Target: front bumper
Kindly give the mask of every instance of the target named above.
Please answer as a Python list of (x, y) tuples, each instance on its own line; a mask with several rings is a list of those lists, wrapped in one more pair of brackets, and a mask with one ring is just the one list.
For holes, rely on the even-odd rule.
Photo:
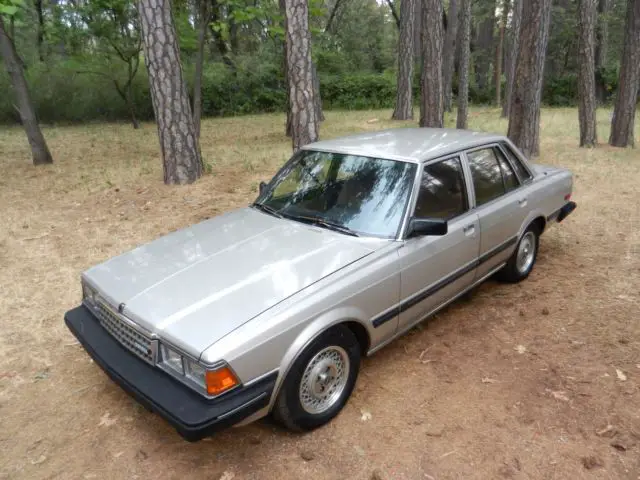
[(168, 422), (188, 441), (197, 441), (215, 432), (233, 425), (268, 405), (276, 381), (277, 371), (246, 386), (241, 386), (215, 399), (207, 399), (175, 380), (165, 373), (133, 355), (117, 342), (99, 323), (92, 313), (83, 305), (68, 311), (65, 315), (65, 323), (93, 359), (109, 376), (115, 382), (146, 408), (158, 414)]

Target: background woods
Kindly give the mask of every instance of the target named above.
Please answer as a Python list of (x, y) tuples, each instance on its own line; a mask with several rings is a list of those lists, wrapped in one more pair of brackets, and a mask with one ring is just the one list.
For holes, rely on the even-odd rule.
[[(41, 122), (126, 121), (149, 120), (154, 117), (145, 68), (138, 68), (142, 49), (136, 8), (132, 0), (68, 0), (52, 1), (24, 0), (14, 21), (5, 21), (13, 39), (30, 88), (35, 109)], [(208, 0), (211, 19), (204, 43), (204, 61), (202, 81), (202, 116), (221, 116), (284, 110), (286, 100), (283, 65), (284, 23), (276, 0)], [(313, 52), (325, 108), (359, 109), (393, 107), (396, 99), (398, 26), (387, 2), (372, 0), (309, 0), (309, 7)], [(501, 35), (502, 9), (509, 8), (505, 29), (501, 81), (508, 98), (511, 66), (517, 46), (518, 12), (523, 2), (519, 0), (473, 0), (471, 20), (470, 101), (475, 104), (495, 103), (495, 61)], [(577, 24), (578, 0), (557, 0), (553, 2), (544, 76), (543, 104), (558, 106), (578, 105), (577, 78), (579, 73)], [(597, 56), (595, 71), (599, 102), (611, 101), (616, 92), (624, 39), (627, 2), (623, 0), (598, 0), (595, 49)], [(200, 0), (175, 0), (172, 7), (186, 81), (192, 86), (198, 51)], [(418, 10), (422, 0), (414, 0), (413, 16), (404, 11), (412, 35), (416, 65), (412, 70), (413, 100), (419, 99), (421, 52), (419, 40), (422, 23)], [(444, 0), (443, 5), (449, 27), (444, 32), (445, 63), (448, 59), (461, 1)], [(19, 119), (10, 94), (0, 97), (0, 122), (13, 123)], [(4, 67), (0, 73), (0, 91), (9, 91), (9, 78)], [(453, 95), (458, 91), (457, 66), (451, 80)], [(402, 17), (402, 1), (391, 1), (397, 16)], [(451, 67), (445, 64), (442, 71), (446, 74)], [(455, 47), (459, 59), (460, 44)], [(445, 97), (448, 82), (444, 80)]]
[[(189, 123), (182, 145), (190, 145), (189, 172), (180, 182), (197, 178), (201, 169), (197, 143), (201, 117), (288, 111), (287, 134), (292, 134), (291, 109), (302, 105), (292, 94), (287, 63), (298, 61), (299, 44), (308, 42), (309, 70), (301, 98), (314, 102), (314, 119), (305, 136), (311, 140), (322, 118), (322, 109), (366, 109), (395, 107), (393, 119), (413, 119), (413, 105), (420, 103), (420, 125), (442, 126), (445, 112), (459, 106), (458, 126), (465, 126), (467, 103), (500, 106), (504, 117), (511, 113), (510, 136), (529, 154), (537, 154), (539, 105), (563, 106), (580, 105), (581, 145), (596, 145), (595, 112), (597, 105), (615, 104), (613, 146), (633, 145), (633, 121), (639, 88), (640, 2), (636, 0), (366, 0), (302, 0), (294, 3), (305, 7), (304, 20), (286, 28), (287, 2), (275, 0), (177, 0), (166, 4), (173, 25), (164, 33), (171, 34), (173, 72), (161, 73), (180, 82), (165, 86), (176, 94), (174, 117)], [(152, 49), (145, 41), (140, 14), (148, 3), (129, 0), (0, 0), (2, 51), (5, 67), (0, 73), (0, 98), (0, 123), (20, 123), (26, 128), (36, 164), (52, 160), (36, 124), (100, 121), (129, 121), (135, 129), (141, 120), (161, 119), (158, 108), (164, 94), (151, 70), (139, 67), (141, 63), (153, 64)], [(161, 145), (176, 144), (166, 139)]]

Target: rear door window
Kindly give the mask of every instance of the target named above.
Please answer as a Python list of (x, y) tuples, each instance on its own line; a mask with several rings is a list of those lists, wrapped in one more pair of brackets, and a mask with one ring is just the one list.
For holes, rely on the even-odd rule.
[(505, 194), (506, 192), (502, 171), (500, 164), (493, 148), (487, 148), (466, 153), (471, 172), (475, 193), (476, 205), (480, 206), (493, 200)]

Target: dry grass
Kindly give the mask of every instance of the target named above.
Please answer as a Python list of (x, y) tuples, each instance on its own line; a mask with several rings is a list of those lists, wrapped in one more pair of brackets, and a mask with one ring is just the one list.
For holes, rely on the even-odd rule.
[[(542, 161), (568, 167), (576, 173), (575, 198), (580, 208), (567, 221), (544, 236), (538, 265), (528, 282), (515, 286), (485, 285), (468, 301), (458, 302), (437, 317), (365, 362), (355, 394), (341, 416), (325, 428), (304, 436), (291, 435), (265, 423), (222, 433), (209, 441), (188, 446), (164, 422), (142, 410), (106, 378), (75, 343), (61, 321), (65, 311), (79, 302), (78, 275), (83, 269), (162, 234), (249, 202), (255, 196), (258, 182), (269, 177), (288, 156), (291, 144), (282, 134), (283, 116), (269, 115), (204, 121), (202, 151), (212, 173), (190, 187), (163, 186), (155, 126), (146, 123), (138, 132), (125, 125), (96, 125), (44, 129), (56, 162), (49, 167), (33, 169), (22, 130), (16, 128), (0, 130), (0, 201), (2, 216), (0, 232), (0, 478), (222, 478), (303, 478), (369, 478), (376, 467), (394, 478), (640, 478), (640, 234), (639, 151), (600, 147), (591, 151), (577, 148), (577, 111), (556, 108), (542, 112)], [(388, 121), (390, 111), (328, 113), (322, 128), (323, 138), (399, 125)], [(472, 111), (471, 128), (502, 132), (507, 128), (494, 109)], [(626, 446), (627, 452), (611, 447), (612, 439), (595, 434), (608, 424), (614, 425), (616, 442)], [(599, 112), (600, 139), (608, 138), (609, 112)], [(316, 457), (308, 462), (300, 457), (300, 449), (310, 450)], [(361, 421), (362, 409), (371, 413), (371, 421)], [(616, 368), (626, 373), (627, 381), (618, 380)]]

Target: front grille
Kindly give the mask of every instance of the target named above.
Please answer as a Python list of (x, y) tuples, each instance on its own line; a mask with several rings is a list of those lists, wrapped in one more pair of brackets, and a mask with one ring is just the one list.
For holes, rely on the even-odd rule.
[(127, 324), (108, 306), (99, 301), (96, 304), (96, 312), (101, 325), (119, 342), (130, 351), (147, 362), (153, 364), (153, 352), (151, 346), (151, 340)]

